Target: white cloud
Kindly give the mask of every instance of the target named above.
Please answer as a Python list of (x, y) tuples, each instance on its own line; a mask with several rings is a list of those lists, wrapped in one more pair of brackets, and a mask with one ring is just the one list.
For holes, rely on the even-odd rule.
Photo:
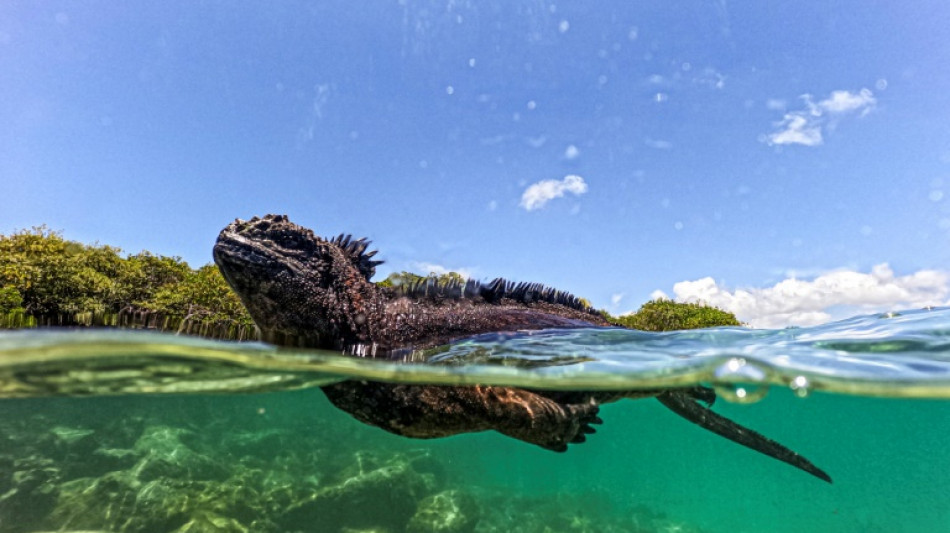
[[(888, 311), (903, 308), (915, 308), (950, 304), (950, 271), (924, 270), (898, 277), (886, 263), (874, 266), (869, 273), (846, 270), (838, 270), (825, 273), (809, 281), (792, 278), (786, 279), (770, 287), (762, 288), (728, 289), (709, 277), (676, 283), (673, 288), (675, 301), (706, 303), (734, 313), (740, 320), (755, 327), (778, 328), (791, 325), (808, 326), (861, 313)], [(651, 297), (662, 295), (662, 291), (655, 291)]]
[(774, 133), (768, 136), (769, 144), (801, 144), (807, 146), (816, 146), (823, 142), (820, 125), (800, 114), (796, 113), (788, 113), (779, 124), (780, 131)]
[(616, 306), (620, 303), (624, 296), (624, 293), (620, 292), (622, 293), (615, 293), (611, 295), (611, 305)]
[(449, 268), (439, 264), (424, 262), (414, 262), (412, 264), (414, 271), (421, 273), (423, 275), (435, 275), (437, 276), (446, 274), (450, 272), (455, 272), (459, 274), (464, 278), (468, 279), (472, 277), (474, 268)]
[(876, 102), (871, 91), (867, 89), (863, 89), (858, 93), (851, 93), (848, 91), (833, 91), (830, 97), (819, 102), (818, 106), (822, 109), (831, 113), (845, 113), (858, 110), (866, 113)]
[(650, 300), (670, 300), (669, 296), (664, 292), (660, 290), (654, 290), (650, 295)]
[(580, 150), (574, 145), (569, 145), (565, 150), (564, 154), (564, 158), (568, 160), (574, 160), (580, 156)]
[[(824, 128), (833, 128), (842, 117), (854, 114), (864, 116), (872, 110), (876, 104), (876, 100), (870, 90), (865, 88), (855, 93), (844, 90), (835, 91), (827, 98), (815, 103), (811, 95), (806, 94), (801, 97), (805, 104), (805, 109), (786, 112), (782, 120), (776, 123), (776, 131), (766, 136), (765, 140), (769, 145), (799, 144), (807, 146), (816, 146), (822, 144), (823, 140), (822, 132)], [(767, 106), (771, 109), (778, 109), (778, 102), (770, 100)]]
[(556, 198), (562, 197), (568, 192), (576, 195), (580, 195), (586, 193), (588, 189), (587, 185), (582, 177), (575, 175), (569, 175), (561, 180), (544, 180), (530, 185), (524, 192), (521, 199), (520, 206), (529, 211), (541, 208), (549, 201)]

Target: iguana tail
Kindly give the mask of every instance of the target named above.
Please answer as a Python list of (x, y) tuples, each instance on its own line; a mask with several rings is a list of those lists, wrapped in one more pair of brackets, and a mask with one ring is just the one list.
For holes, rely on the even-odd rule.
[(668, 390), (658, 395), (657, 399), (665, 406), (678, 415), (710, 431), (749, 448), (784, 462), (811, 474), (829, 483), (833, 482), (829, 475), (802, 456), (780, 444), (748, 428), (742, 426), (724, 417), (697, 403), (696, 396), (689, 391), (679, 390)]

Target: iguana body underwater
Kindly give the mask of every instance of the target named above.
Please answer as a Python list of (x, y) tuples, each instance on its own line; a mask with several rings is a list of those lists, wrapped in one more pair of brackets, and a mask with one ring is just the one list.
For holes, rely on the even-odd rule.
[[(370, 281), (379, 262), (372, 259), (376, 252), (367, 252), (368, 241), (347, 236), (325, 239), (277, 214), (244, 221), (239, 219), (222, 230), (214, 248), (214, 259), (231, 287), (235, 290), (261, 330), (264, 339), (275, 344), (317, 348), (359, 350), (383, 354), (406, 348), (423, 349), (488, 332), (608, 326), (606, 319), (572, 295), (536, 284), (517, 284), (499, 279), (485, 285), (474, 281), (443, 284), (428, 282), (413, 287), (383, 288)], [(352, 380), (322, 387), (331, 403), (363, 422), (406, 437), (431, 438), (490, 429), (553, 451), (565, 451), (569, 443), (580, 443), (602, 422), (598, 415), (599, 405), (625, 398), (655, 397), (665, 406), (690, 421), (731, 440), (792, 465), (830, 483), (830, 477), (799, 454), (710, 410), (715, 393), (703, 387), (661, 390), (600, 391), (549, 391), (497, 386), (458, 386), (406, 384)]]

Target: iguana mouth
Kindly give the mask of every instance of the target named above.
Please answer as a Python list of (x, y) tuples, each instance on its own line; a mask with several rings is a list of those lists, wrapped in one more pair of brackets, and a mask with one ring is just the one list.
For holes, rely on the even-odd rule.
[(214, 257), (216, 261), (238, 262), (262, 267), (276, 263), (276, 256), (271, 249), (262, 246), (250, 239), (235, 233), (226, 233), (222, 232), (219, 236), (213, 251)]
[(294, 258), (295, 252), (286, 250), (272, 241), (245, 236), (236, 229), (248, 223), (238, 220), (221, 231), (219, 235), (213, 250), (213, 256), (215, 261), (220, 267), (226, 278), (230, 279), (227, 273), (235, 267), (239, 269), (247, 268), (276, 271), (284, 270), (301, 275), (304, 269), (302, 264)]

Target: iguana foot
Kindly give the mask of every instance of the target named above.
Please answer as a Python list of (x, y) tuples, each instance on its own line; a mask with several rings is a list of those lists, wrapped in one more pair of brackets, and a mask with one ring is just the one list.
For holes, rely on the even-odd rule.
[(592, 398), (576, 403), (560, 403), (550, 398), (521, 389), (506, 389), (504, 396), (513, 413), (501, 420), (495, 429), (504, 434), (552, 451), (563, 452), (567, 450), (569, 444), (584, 443), (587, 435), (597, 432), (593, 425), (601, 424), (602, 420), (598, 416), (600, 405)]

